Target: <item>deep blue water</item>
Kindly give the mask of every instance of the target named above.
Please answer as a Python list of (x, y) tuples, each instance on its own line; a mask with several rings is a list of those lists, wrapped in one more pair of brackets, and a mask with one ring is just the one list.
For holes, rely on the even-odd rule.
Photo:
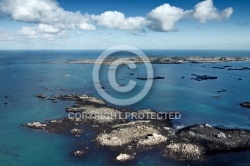
[[(51, 164), (56, 165), (84, 165), (88, 166), (103, 165), (116, 165), (111, 159), (115, 154), (112, 152), (107, 153), (102, 150), (92, 153), (81, 159), (77, 159), (70, 156), (70, 152), (77, 148), (76, 139), (68, 136), (23, 128), (20, 124), (35, 121), (44, 121), (47, 119), (59, 118), (66, 115), (65, 108), (74, 104), (70, 102), (59, 102), (55, 104), (45, 100), (39, 100), (33, 96), (39, 93), (52, 94), (87, 93), (99, 97), (93, 86), (92, 75), (93, 64), (69, 64), (61, 63), (51, 64), (46, 62), (60, 62), (71, 59), (96, 59), (102, 50), (76, 51), (70, 50), (66, 51), (0, 51), (0, 161), (1, 165), (46, 165)], [(207, 123), (217, 126), (221, 126), (231, 128), (250, 129), (250, 110), (241, 107), (237, 104), (244, 101), (250, 101), (250, 71), (231, 71), (211, 68), (215, 66), (231, 65), (235, 67), (250, 67), (250, 62), (235, 62), (233, 63), (203, 64), (153, 65), (155, 75), (165, 76), (165, 80), (155, 80), (152, 88), (149, 94), (140, 102), (129, 107), (135, 109), (149, 108), (161, 111), (180, 111), (182, 114), (182, 119), (174, 121), (174, 125), (187, 125)], [(179, 166), (190, 165), (227, 165), (237, 166), (250, 165), (249, 151), (245, 152), (215, 155), (202, 162), (181, 162), (162, 157), (161, 154), (154, 151), (150, 151), (138, 154), (138, 159), (127, 164), (134, 165), (175, 165)], [(250, 51), (205, 51), (183, 50), (179, 51), (175, 50), (146, 50), (146, 55), (152, 56), (250, 56)], [(134, 79), (138, 76), (145, 76), (145, 71), (140, 64), (133, 77), (128, 74), (131, 72), (125, 65), (121, 67), (118, 78), (126, 78), (120, 80), (120, 84), (126, 84), (129, 79)], [(206, 74), (220, 77), (218, 80), (203, 81), (199, 82), (190, 79), (192, 73), (197, 74)], [(109, 86), (108, 82), (102, 81), (107, 88), (106, 90), (111, 94), (117, 95)], [(139, 90), (144, 85), (144, 81), (138, 81)], [(216, 91), (224, 88), (228, 91), (220, 94)], [(125, 97), (138, 93), (135, 91), (126, 95)], [(218, 95), (222, 98), (216, 99), (212, 97)], [(105, 72), (103, 72), (103, 78), (106, 79)], [(108, 70), (106, 65), (102, 70)], [(44, 90), (44, 87), (49, 88), (49, 90)], [(69, 73), (69, 77), (64, 76)], [(8, 95), (8, 99), (3, 97)], [(242, 78), (241, 82), (238, 78)], [(8, 105), (4, 105), (7, 101)], [(89, 137), (87, 133), (85, 137)]]

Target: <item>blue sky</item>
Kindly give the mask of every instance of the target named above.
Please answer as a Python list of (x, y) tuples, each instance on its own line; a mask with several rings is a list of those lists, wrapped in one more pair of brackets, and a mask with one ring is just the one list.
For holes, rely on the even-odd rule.
[(245, 0), (149, 0), (151, 1), (139, 0), (134, 1), (128, 0), (95, 0), (91, 1), (87, 0), (76, 0), (72, 1), (66, 0), (0, 0), (0, 49), (100, 49), (107, 48), (119, 44), (127, 44), (144, 49), (236, 49), (249, 50), (250, 46), (250, 12), (249, 10), (250, 2)]

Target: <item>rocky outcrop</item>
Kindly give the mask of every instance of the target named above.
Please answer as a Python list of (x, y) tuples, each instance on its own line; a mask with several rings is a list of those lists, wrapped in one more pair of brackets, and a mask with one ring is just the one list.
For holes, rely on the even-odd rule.
[(45, 129), (47, 125), (39, 122), (35, 122), (31, 123), (27, 123), (26, 126), (30, 128), (43, 129)]
[(158, 76), (156, 77), (151, 78), (143, 77), (137, 77), (136, 79), (140, 80), (144, 80), (155, 79), (165, 79), (165, 77)]
[(48, 98), (47, 97), (47, 96), (43, 94), (39, 94), (35, 96), (42, 99)]
[(172, 143), (167, 146), (165, 150), (164, 155), (178, 160), (199, 160), (203, 158), (204, 156), (204, 151), (203, 147), (194, 144), (188, 143)]
[(244, 67), (240, 68), (228, 68), (228, 70), (250, 70), (250, 68), (248, 67)]
[(250, 148), (250, 131), (238, 130), (224, 129), (203, 125), (195, 125), (193, 126), (187, 127), (177, 131), (176, 135), (180, 142), (190, 143), (195, 144), (202, 148), (206, 154), (213, 154), (223, 152), (231, 152), (241, 150), (249, 150)]
[(73, 155), (77, 157), (83, 157), (85, 155), (85, 151), (83, 150), (76, 150), (72, 152)]
[(127, 123), (116, 126), (113, 126), (113, 129), (109, 132), (102, 133), (96, 137), (98, 138), (96, 139), (98, 143), (104, 146), (108, 146), (112, 147), (123, 146), (128, 144), (132, 146), (138, 146), (143, 145), (143, 146), (159, 144), (167, 140), (166, 136), (161, 135), (159, 129), (158, 131), (157, 127), (151, 124), (150, 121), (140, 121), (132, 123)]
[(138, 141), (138, 145), (150, 146), (164, 142), (167, 140), (167, 137), (164, 136), (160, 134), (152, 133), (154, 134), (148, 134), (145, 138)]
[(204, 75), (190, 74), (196, 77), (194, 78), (190, 78), (197, 81), (210, 80), (218, 79), (218, 77), (212, 76)]
[(122, 154), (119, 154), (116, 158), (116, 160), (122, 162), (120, 161), (125, 161), (130, 160), (134, 158), (134, 156), (126, 154), (120, 153)]
[(83, 133), (83, 129), (79, 129), (75, 128), (76, 129), (71, 129), (71, 131), (70, 132), (75, 135), (79, 135)]
[(228, 90), (222, 89), (217, 91), (219, 93), (227, 92), (226, 91)]
[(242, 107), (250, 108), (250, 102), (244, 102), (240, 104)]

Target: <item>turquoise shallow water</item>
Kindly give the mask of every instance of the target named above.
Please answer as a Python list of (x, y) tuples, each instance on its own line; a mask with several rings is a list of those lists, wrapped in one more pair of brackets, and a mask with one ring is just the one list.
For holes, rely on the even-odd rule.
[[(1, 165), (46, 165), (51, 164), (56, 165), (84, 165), (88, 166), (101, 165), (118, 165), (111, 160), (115, 154), (104, 149), (99, 149), (94, 153), (88, 154), (84, 159), (77, 159), (70, 156), (70, 152), (76, 148), (76, 139), (65, 135), (61, 135), (23, 128), (20, 124), (35, 121), (44, 121), (47, 119), (59, 118), (66, 115), (64, 109), (74, 103), (66, 102), (51, 103), (50, 101), (40, 100), (33, 96), (39, 93), (51, 94), (86, 93), (99, 97), (93, 87), (92, 78), (92, 69), (93, 65), (71, 64), (57, 63), (59, 64), (48, 64), (47, 62), (83, 58), (90, 58), (95, 59), (101, 51), (97, 51), (0, 51), (0, 161)], [(233, 128), (250, 129), (250, 111), (237, 105), (240, 102), (250, 100), (250, 71), (232, 71), (213, 69), (213, 66), (231, 65), (235, 67), (250, 66), (250, 62), (236, 62), (238, 63), (212, 64), (194, 64), (172, 65), (153, 65), (156, 75), (165, 76), (165, 80), (155, 80), (154, 84), (150, 92), (144, 100), (129, 107), (134, 109), (149, 108), (161, 111), (180, 111), (182, 114), (182, 119), (174, 121), (174, 125), (190, 125), (199, 123), (209, 123), (213, 125)], [(181, 162), (166, 158), (163, 158), (157, 151), (150, 151), (139, 154), (137, 159), (126, 164), (130, 165), (208, 165), (247, 165), (250, 163), (249, 152), (245, 152), (215, 155), (202, 162)], [(220, 55), (232, 55), (250, 56), (250, 52), (227, 52), (189, 51), (187, 55), (196, 55), (201, 54), (205, 56)], [(136, 78), (145, 74), (142, 66), (138, 66), (138, 73), (133, 76), (128, 75), (131, 71), (126, 67), (122, 67), (118, 77), (126, 80), (121, 79), (120, 82), (126, 84), (127, 80)], [(190, 79), (192, 73), (219, 76), (218, 80), (205, 81), (199, 82)], [(152, 56), (161, 55), (170, 55), (174, 54), (184, 56), (185, 51), (155, 51), (149, 50), (145, 52)], [(116, 95), (115, 93), (104, 79), (104, 85), (109, 93)], [(227, 92), (219, 94), (215, 91), (226, 88)], [(144, 82), (140, 81), (138, 90), (143, 86)], [(220, 100), (212, 97), (217, 95), (221, 95)], [(125, 97), (135, 94), (137, 91), (135, 91)], [(107, 79), (104, 71), (103, 78)], [(244, 79), (239, 82), (238, 78)], [(69, 73), (69, 77), (64, 76)], [(186, 79), (181, 79), (183, 75)], [(8, 95), (8, 99), (3, 97)], [(8, 105), (4, 105), (7, 101)], [(50, 90), (43, 90), (47, 88)]]

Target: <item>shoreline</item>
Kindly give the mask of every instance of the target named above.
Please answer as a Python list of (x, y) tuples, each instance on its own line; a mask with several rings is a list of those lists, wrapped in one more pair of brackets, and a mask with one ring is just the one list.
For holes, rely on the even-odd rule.
[[(170, 57), (166, 57), (162, 56), (156, 57), (150, 57), (149, 55), (148, 59), (141, 59), (137, 57), (119, 58), (108, 58), (103, 61), (103, 62), (92, 59), (75, 59), (66, 61), (63, 63), (76, 64), (97, 64), (112, 65), (117, 65), (121, 63), (139, 63), (137, 64), (143, 63), (162, 64), (176, 64), (195, 63), (212, 63), (231, 62), (235, 62), (250, 61), (250, 57), (239, 57), (235, 56), (227, 57), (199, 57), (195, 56), (181, 57), (174, 57), (176, 56)], [(55, 63), (57, 62), (52, 62)]]

